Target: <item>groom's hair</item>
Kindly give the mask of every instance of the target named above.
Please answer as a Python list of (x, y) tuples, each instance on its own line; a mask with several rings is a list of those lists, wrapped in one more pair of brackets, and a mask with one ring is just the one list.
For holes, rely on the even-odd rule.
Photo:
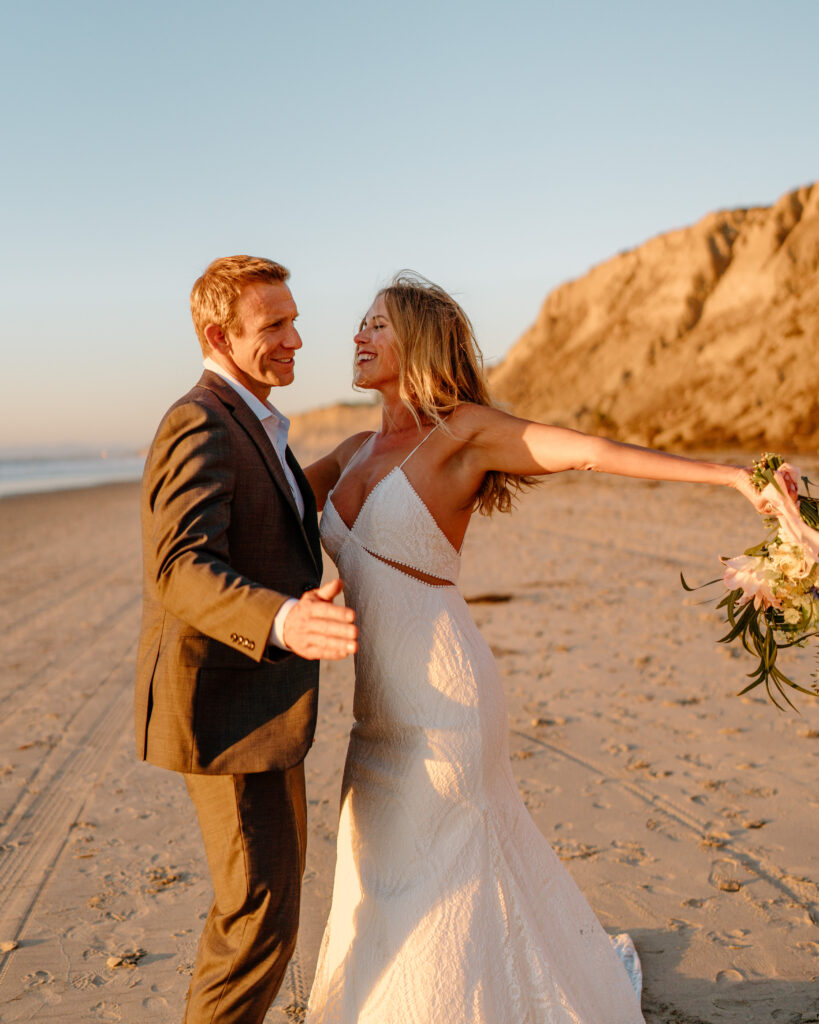
[(215, 259), (193, 285), (190, 300), (192, 318), (203, 353), (207, 355), (212, 351), (205, 335), (205, 329), (210, 324), (216, 324), (225, 332), (235, 326), (238, 320), (236, 309), (237, 301), (243, 289), (250, 283), (282, 283), (288, 280), (290, 273), (284, 266), (268, 259), (243, 255)]

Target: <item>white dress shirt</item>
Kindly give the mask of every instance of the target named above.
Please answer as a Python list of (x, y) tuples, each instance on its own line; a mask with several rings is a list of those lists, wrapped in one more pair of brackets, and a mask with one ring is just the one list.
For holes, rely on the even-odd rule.
[[(276, 452), (300, 515), (303, 519), (305, 509), (304, 500), (294, 475), (285, 457), (290, 421), (269, 403), (262, 401), (231, 375), (211, 357), (205, 357), (203, 363), (204, 367), (217, 375), (236, 391), (260, 421)], [(296, 598), (289, 598), (283, 604), (275, 616), (269, 639), (272, 644), (284, 649), (288, 649), (283, 639), (284, 622), (289, 612), (297, 603)]]

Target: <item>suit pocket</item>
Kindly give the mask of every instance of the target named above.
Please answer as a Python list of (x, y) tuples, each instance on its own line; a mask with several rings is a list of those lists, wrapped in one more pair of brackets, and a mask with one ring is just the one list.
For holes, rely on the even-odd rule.
[(178, 661), (180, 665), (235, 670), (249, 670), (258, 668), (258, 663), (245, 654), (217, 640), (202, 634), (178, 636)]

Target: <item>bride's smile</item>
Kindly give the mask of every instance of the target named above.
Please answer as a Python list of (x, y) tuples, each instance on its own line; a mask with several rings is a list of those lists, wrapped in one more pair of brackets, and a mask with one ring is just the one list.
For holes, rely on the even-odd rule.
[(354, 340), (356, 348), (354, 362), (354, 387), (380, 390), (382, 386), (391, 382), (397, 382), (399, 374), (399, 364), (396, 352), (396, 341), (383, 297), (379, 296), (372, 305), (363, 319)]

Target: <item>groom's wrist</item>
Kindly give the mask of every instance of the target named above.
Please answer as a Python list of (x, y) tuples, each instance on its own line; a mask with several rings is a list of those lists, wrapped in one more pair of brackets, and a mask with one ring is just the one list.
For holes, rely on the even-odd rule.
[(269, 637), (269, 644), (285, 650), (290, 649), (284, 641), (284, 627), (285, 621), (289, 613), (298, 602), (295, 598), (289, 598), (282, 604), (273, 621)]

